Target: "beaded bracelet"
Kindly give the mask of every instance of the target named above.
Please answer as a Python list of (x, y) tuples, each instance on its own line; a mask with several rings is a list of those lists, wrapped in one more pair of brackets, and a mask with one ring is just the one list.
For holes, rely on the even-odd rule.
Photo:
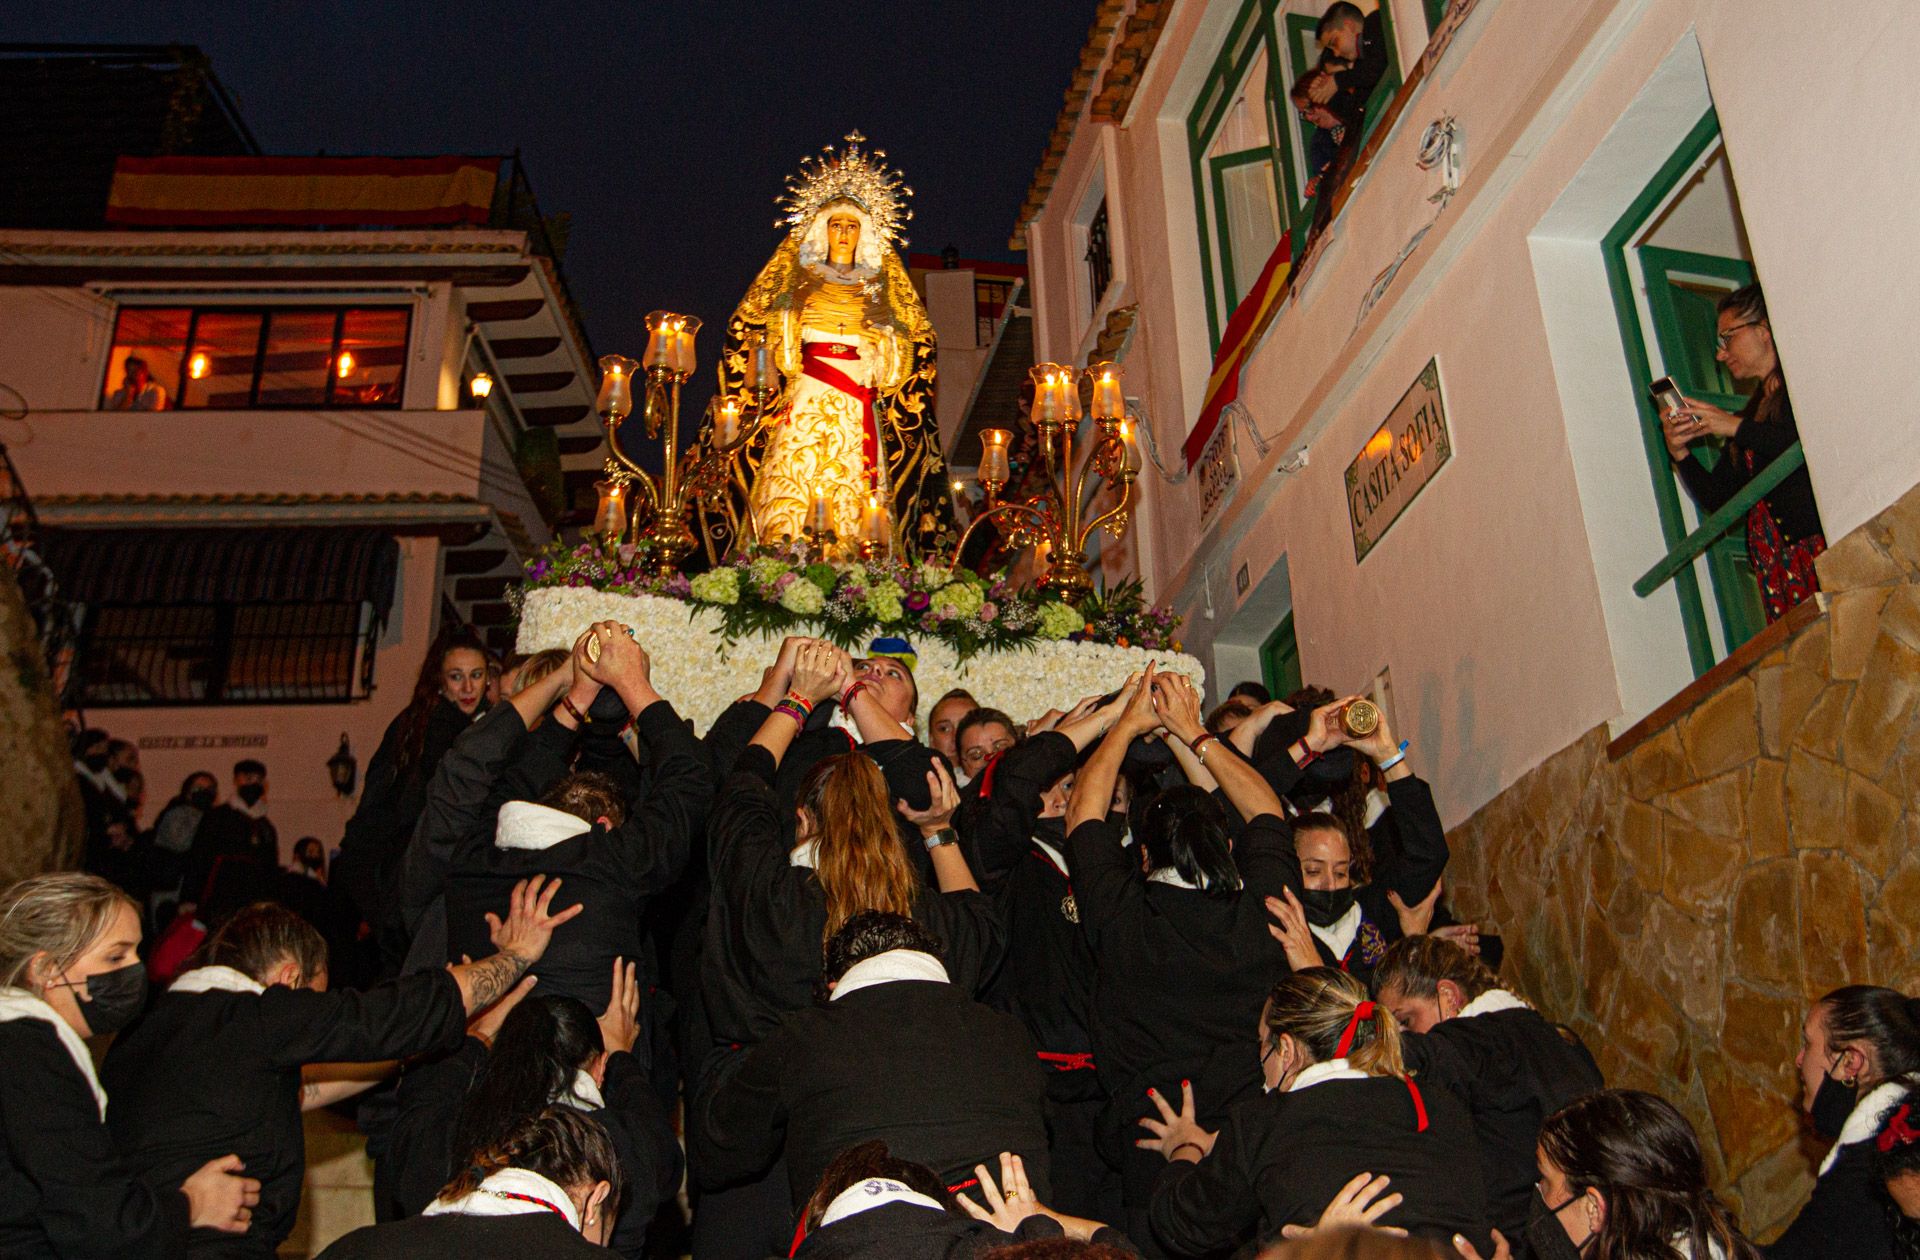
[(560, 703), (565, 712), (573, 718), (580, 726), (584, 727), (590, 724), (591, 719), (576, 706), (569, 695), (563, 693)]
[(773, 712), (786, 715), (796, 722), (797, 726), (804, 728), (809, 716), (800, 706), (787, 699), (783, 699), (774, 706)]
[(1206, 732), (1195, 738), (1188, 746), (1189, 750), (1198, 758), (1205, 760), (1201, 755), (1201, 751), (1206, 745), (1208, 741), (1217, 741), (1219, 737), (1210, 732)]
[(799, 706), (806, 714), (811, 714), (815, 706), (814, 701), (796, 691), (788, 690), (785, 700)]

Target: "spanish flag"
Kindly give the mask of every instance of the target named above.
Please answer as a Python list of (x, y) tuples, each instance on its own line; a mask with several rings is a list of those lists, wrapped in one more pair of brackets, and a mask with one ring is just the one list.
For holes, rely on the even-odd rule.
[(109, 223), (143, 227), (208, 226), (449, 226), (487, 223), (501, 163), (498, 157), (373, 158), (369, 157), (120, 157), (117, 161), (105, 217)]
[(1204, 402), (1197, 421), (1183, 447), (1188, 468), (1195, 466), (1217, 428), (1223, 409), (1237, 398), (1241, 370), (1245, 361), (1276, 314), (1286, 294), (1292, 267), (1291, 230), (1283, 234), (1250, 292), (1237, 305), (1230, 318), (1215, 355)]

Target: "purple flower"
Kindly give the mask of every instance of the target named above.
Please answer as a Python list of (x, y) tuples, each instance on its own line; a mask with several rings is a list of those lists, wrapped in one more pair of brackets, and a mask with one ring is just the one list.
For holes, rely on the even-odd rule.
[(551, 572), (552, 566), (551, 562), (545, 558), (541, 558), (534, 561), (529, 570), (529, 579), (538, 580), (544, 578)]
[(795, 572), (790, 571), (780, 575), (773, 584), (772, 589), (776, 592), (782, 592), (796, 580), (798, 576)]
[(675, 572), (664, 584), (664, 589), (667, 594), (682, 599), (689, 598), (691, 594), (691, 581), (686, 575)]
[(930, 605), (930, 596), (922, 591), (917, 591), (907, 597), (904, 604), (907, 610), (914, 612), (922, 612)]

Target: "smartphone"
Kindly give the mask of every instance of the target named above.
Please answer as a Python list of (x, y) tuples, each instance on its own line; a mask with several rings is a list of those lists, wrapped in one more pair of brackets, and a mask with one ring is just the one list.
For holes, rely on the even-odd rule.
[(1665, 414), (1681, 410), (1687, 406), (1685, 399), (1675, 385), (1670, 376), (1664, 376), (1652, 382), (1648, 389), (1660, 411)]

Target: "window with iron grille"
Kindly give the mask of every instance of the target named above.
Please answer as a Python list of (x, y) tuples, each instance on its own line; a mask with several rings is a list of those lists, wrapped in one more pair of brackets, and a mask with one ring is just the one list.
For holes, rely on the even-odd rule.
[(379, 623), (369, 602), (311, 603), (102, 604), (86, 610), (78, 656), (81, 704), (103, 707), (324, 703), (361, 699), (370, 694)]
[(411, 313), (407, 306), (337, 308), (129, 307), (119, 310), (100, 403), (107, 410), (240, 409), (345, 407), (394, 408), (400, 407)]
[(1089, 277), (1090, 307), (1096, 309), (1112, 278), (1112, 264), (1109, 236), (1109, 225), (1107, 204), (1104, 197), (1087, 228), (1087, 248), (1085, 254)]

